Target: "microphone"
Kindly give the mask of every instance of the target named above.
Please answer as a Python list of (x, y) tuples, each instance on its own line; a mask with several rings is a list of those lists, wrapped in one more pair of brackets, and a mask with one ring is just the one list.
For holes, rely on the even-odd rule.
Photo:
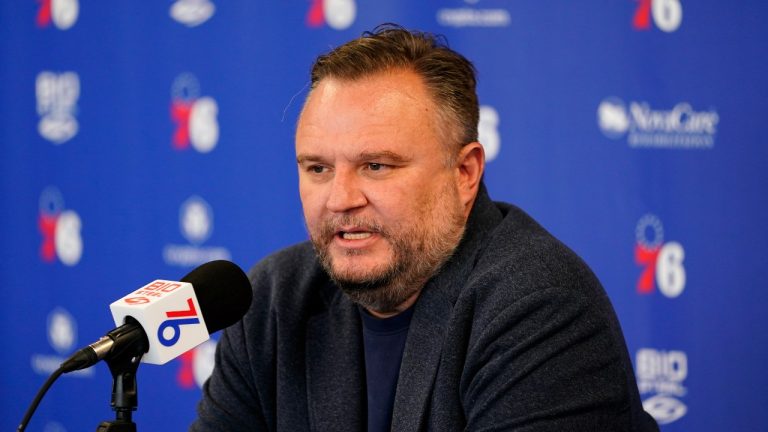
[(223, 260), (209, 262), (198, 267), (178, 281), (155, 280), (111, 304), (110, 308), (117, 327), (95, 342), (75, 353), (60, 366), (64, 373), (86, 368), (104, 359), (108, 360), (122, 356), (141, 357), (142, 362), (153, 364), (164, 364), (209, 339), (209, 335), (239, 321), (251, 305), (252, 295), (250, 282), (244, 272), (234, 263)]

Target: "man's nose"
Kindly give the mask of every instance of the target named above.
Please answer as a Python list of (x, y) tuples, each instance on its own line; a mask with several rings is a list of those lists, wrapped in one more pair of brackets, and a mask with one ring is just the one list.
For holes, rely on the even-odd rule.
[(366, 205), (367, 200), (361, 188), (360, 180), (352, 170), (337, 170), (331, 183), (331, 188), (326, 205), (327, 209), (332, 212), (339, 213), (346, 212)]

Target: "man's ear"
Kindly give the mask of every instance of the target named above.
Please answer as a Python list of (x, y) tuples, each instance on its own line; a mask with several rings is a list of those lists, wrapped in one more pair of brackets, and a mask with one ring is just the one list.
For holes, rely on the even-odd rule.
[(459, 194), (461, 201), (468, 213), (472, 205), (477, 194), (484, 170), (485, 161), (484, 148), (479, 142), (472, 142), (464, 146), (459, 153), (456, 161), (457, 179), (457, 183)]

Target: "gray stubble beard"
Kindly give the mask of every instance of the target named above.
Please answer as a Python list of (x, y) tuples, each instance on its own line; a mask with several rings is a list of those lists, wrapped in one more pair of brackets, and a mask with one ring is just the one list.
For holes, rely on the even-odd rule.
[[(354, 302), (367, 309), (382, 313), (401, 312), (397, 308), (422, 289), (428, 280), (450, 259), (461, 240), (464, 233), (466, 219), (458, 209), (446, 209), (446, 213), (442, 214), (427, 223), (432, 226), (418, 226), (396, 237), (374, 222), (352, 216), (342, 216), (336, 221), (325, 221), (318, 238), (312, 235), (312, 242), (321, 265), (340, 289)], [(360, 226), (378, 234), (389, 243), (392, 250), (392, 259), (385, 268), (372, 270), (367, 276), (355, 278), (335, 271), (329, 247), (338, 226), (346, 224)], [(357, 255), (365, 253), (355, 250), (347, 250), (347, 255)], [(446, 226), (446, 230), (437, 230), (434, 225)], [(418, 238), (418, 242), (408, 242), (407, 238)]]

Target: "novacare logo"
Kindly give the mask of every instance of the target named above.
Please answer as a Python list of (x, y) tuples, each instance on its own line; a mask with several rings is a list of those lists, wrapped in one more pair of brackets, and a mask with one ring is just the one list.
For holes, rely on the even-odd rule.
[(202, 198), (198, 196), (191, 196), (181, 205), (179, 215), (179, 223), (182, 234), (190, 244), (167, 244), (162, 252), (166, 264), (185, 267), (199, 265), (206, 262), (219, 259), (230, 260), (231, 256), (229, 250), (223, 247), (216, 247), (204, 246), (203, 244), (210, 236), (213, 231), (213, 212), (211, 206)]
[[(77, 322), (67, 310), (57, 305), (48, 315), (47, 320), (47, 334), (50, 345), (56, 352), (56, 354), (34, 353), (31, 358), (31, 366), (34, 372), (41, 375), (49, 375), (56, 371), (59, 367), (71, 354), (77, 342)], [(94, 374), (94, 368), (90, 367), (85, 369), (74, 371), (71, 375), (79, 377), (92, 377)]]
[(633, 101), (627, 106), (620, 98), (610, 97), (603, 100), (599, 105), (597, 111), (597, 117), (598, 125), (604, 134), (611, 139), (619, 139), (626, 135), (629, 146), (635, 148), (662, 148), (707, 149), (714, 147), (719, 115), (714, 109), (707, 111), (697, 111), (687, 102), (679, 102), (670, 109), (662, 110), (652, 108), (649, 103)]

